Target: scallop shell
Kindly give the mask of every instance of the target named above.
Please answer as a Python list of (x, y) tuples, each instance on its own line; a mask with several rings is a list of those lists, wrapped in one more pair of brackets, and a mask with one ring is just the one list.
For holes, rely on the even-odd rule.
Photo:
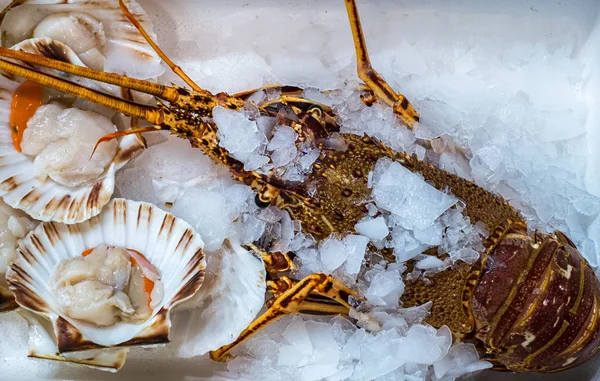
[(65, 354), (59, 354), (57, 347), (55, 334), (52, 325), (48, 320), (26, 310), (19, 310), (18, 313), (27, 321), (29, 328), (29, 341), (28, 339), (29, 350), (28, 357), (65, 362), (75, 365), (87, 366), (93, 368), (114, 372), (122, 368), (125, 362), (129, 348), (113, 348), (107, 349), (87, 350)]
[(170, 338), (172, 346), (176, 348), (181, 357), (188, 358), (203, 355), (222, 346), (233, 342), (248, 325), (253, 321), (264, 306), (266, 290), (266, 271), (262, 259), (251, 252), (246, 250), (235, 242), (226, 242), (219, 251), (207, 255), (207, 268), (205, 281), (199, 291), (192, 299), (181, 305), (175, 310), (173, 315), (174, 325)]
[[(42, 221), (57, 221), (71, 224), (84, 221), (98, 214), (114, 193), (116, 171), (125, 165), (134, 155), (145, 147), (144, 139), (136, 134), (121, 138), (117, 153), (102, 175), (94, 181), (78, 187), (65, 187), (48, 178), (43, 184), (33, 176), (33, 159), (16, 151), (11, 142), (9, 120), (12, 94), (19, 83), (13, 78), (6, 76), (0, 79), (0, 195), (8, 205), (24, 211), (32, 217)], [(121, 12), (118, 1), (102, 0), (24, 0), (12, 2), (0, 15), (2, 45), (63, 60), (77, 65), (84, 66), (78, 56), (67, 46), (59, 42), (46, 38), (29, 39), (35, 26), (48, 15), (60, 12), (85, 12), (103, 23), (106, 37), (106, 69), (113, 69), (112, 60), (118, 61), (119, 69), (111, 71), (142, 79), (154, 78), (164, 73), (160, 58)], [(153, 38), (152, 26), (147, 15), (135, 0), (124, 2)], [(87, 80), (78, 80), (84, 85), (115, 94), (116, 87)], [(135, 100), (149, 100), (134, 92)], [(57, 50), (63, 53), (61, 57), (56, 57)]]
[(34, 175), (33, 158), (17, 151), (12, 142), (9, 120), (12, 95), (19, 83), (6, 76), (0, 76), (0, 195), (7, 204), (14, 208), (22, 210), (35, 219), (43, 221), (57, 221), (67, 223), (75, 223), (84, 221), (98, 214), (110, 199), (114, 191), (116, 171), (126, 164), (136, 152), (141, 149), (139, 138), (132, 135), (126, 136), (121, 139), (115, 156), (102, 175), (92, 182), (76, 187), (69, 187), (58, 184), (51, 179), (41, 182)]
[(11, 292), (7, 290), (0, 286), (0, 313), (12, 311), (18, 307)]
[[(42, 223), (26, 237), (20, 241), (17, 250), (17, 258), (6, 273), (7, 280), (19, 306), (52, 323), (57, 353), (69, 362), (69, 356), (91, 350), (137, 346), (151, 346), (169, 343), (170, 311), (176, 305), (189, 299), (197, 292), (203, 282), (206, 264), (203, 252), (204, 242), (186, 222), (150, 204), (119, 199), (115, 199), (105, 207), (101, 214), (79, 224), (69, 225), (52, 222)], [(108, 327), (100, 327), (61, 315), (49, 286), (51, 273), (54, 267), (63, 260), (73, 257), (79, 257), (84, 250), (98, 246), (102, 243), (136, 250), (144, 254), (151, 263), (160, 271), (164, 289), (164, 296), (160, 304), (155, 307), (151, 317), (141, 324), (121, 323)]]
[[(65, 62), (82, 67), (87, 67), (81, 60), (77, 54), (67, 45), (59, 41), (51, 39), (47, 37), (39, 37), (25, 40), (11, 47), (12, 50), (18, 50), (33, 54), (39, 55)], [(79, 84), (86, 87), (111, 94), (117, 96), (121, 96), (121, 88), (116, 86), (99, 82), (51, 69), (48, 69), (42, 66), (24, 63), (33, 67), (37, 70), (55, 76), (64, 78), (71, 82)]]
[[(2, 46), (12, 46), (31, 37), (34, 29), (37, 24), (50, 14), (62, 12), (83, 12), (102, 22), (106, 39), (106, 63), (103, 70), (141, 79), (155, 78), (163, 74), (165, 69), (160, 58), (148, 44), (143, 37), (127, 19), (121, 11), (117, 0), (16, 0), (3, 10), (0, 16), (0, 28)], [(145, 29), (152, 39), (156, 39), (151, 21), (146, 13), (135, 0), (124, 0), (129, 10)]]

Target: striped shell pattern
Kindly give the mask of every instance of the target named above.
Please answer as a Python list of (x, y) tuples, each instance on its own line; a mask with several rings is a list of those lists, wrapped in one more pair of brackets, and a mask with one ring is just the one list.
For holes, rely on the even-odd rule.
[[(161, 345), (169, 342), (170, 312), (178, 304), (191, 298), (202, 285), (206, 266), (203, 250), (204, 242), (186, 222), (150, 204), (114, 198), (99, 215), (79, 224), (68, 225), (52, 222), (42, 223), (18, 244), (17, 257), (7, 272), (7, 280), (18, 304), (26, 311), (25, 315), (38, 336), (38, 346), (30, 350), (32, 356), (69, 361), (75, 356), (85, 363), (110, 370), (117, 370), (123, 363), (113, 366), (125, 347)], [(141, 324), (119, 323), (112, 326), (101, 327), (65, 316), (60, 312), (49, 285), (51, 274), (56, 265), (66, 259), (81, 256), (83, 251), (96, 247), (101, 244), (131, 249), (141, 252), (159, 270), (164, 287), (164, 295), (161, 302), (153, 309), (151, 317)], [(49, 340), (54, 340), (53, 352), (48, 350)]]

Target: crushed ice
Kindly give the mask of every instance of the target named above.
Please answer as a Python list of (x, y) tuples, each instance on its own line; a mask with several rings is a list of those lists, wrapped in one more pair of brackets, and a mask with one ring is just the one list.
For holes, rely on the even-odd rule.
[[(462, 213), (462, 206), (450, 195), (432, 188), (416, 175), (403, 170), (401, 166), (382, 160), (370, 177), (376, 203), (367, 205), (369, 216), (356, 225), (357, 234), (339, 239), (333, 236), (319, 245), (301, 233), (296, 223), (276, 208), (260, 209), (255, 205), (252, 192), (230, 179), (227, 170), (214, 164), (186, 141), (158, 134), (160, 138), (148, 136), (150, 147), (116, 176), (120, 196), (152, 202), (187, 220), (206, 237), (207, 250), (216, 250), (225, 239), (235, 237), (243, 243), (255, 241), (266, 232), (277, 238), (271, 250), (295, 251), (299, 276), (318, 271), (328, 271), (357, 284), (371, 312), (355, 311), (360, 329), (345, 318), (315, 318), (287, 317), (273, 324), (239, 348), (237, 354), (214, 379), (270, 379), (329, 380), (361, 379), (452, 380), (470, 372), (489, 367), (470, 344), (451, 345), (448, 329), (437, 330), (421, 324), (430, 304), (406, 309), (397, 304), (405, 285), (398, 275), (406, 270), (401, 263), (416, 258), (418, 265), (411, 277), (426, 276), (459, 261), (473, 263), (481, 250), (481, 238), (487, 234), (482, 226), (470, 222)], [(372, 50), (372, 63), (392, 85), (408, 96), (422, 115), (422, 123), (412, 132), (400, 126), (389, 107), (378, 103), (367, 109), (350, 83), (344, 90), (325, 95), (308, 88), (306, 96), (331, 105), (341, 118), (344, 132), (373, 135), (392, 148), (414, 154), (504, 196), (528, 218), (533, 228), (559, 228), (571, 237), (594, 266), (600, 253), (600, 191), (588, 189), (585, 174), (591, 164), (586, 161), (586, 107), (583, 94), (586, 66), (574, 57), (574, 36), (567, 34), (558, 48), (517, 39), (489, 45), (479, 40), (449, 43), (426, 37), (411, 42), (402, 40), (394, 50)], [(349, 79), (355, 70), (351, 51), (331, 58), (313, 56), (310, 60), (274, 58), (272, 65), (257, 53), (229, 53), (193, 64), (182, 65), (196, 81), (215, 91), (239, 91), (239, 77), (246, 78), (245, 89), (262, 85), (254, 74), (288, 83), (334, 88), (344, 84), (327, 70)], [(275, 125), (273, 118), (250, 118), (250, 114), (217, 108), (214, 117), (220, 129), (220, 140), (247, 168), (261, 171), (280, 170), (285, 179), (301, 181), (321, 152), (291, 142), (291, 128)], [(370, 254), (368, 243), (380, 248), (393, 248), (398, 263), (364, 268), (363, 257)], [(450, 256), (443, 261), (422, 252), (435, 246)], [(11, 340), (0, 341), (2, 348), (24, 347)], [(433, 139), (431, 151), (419, 144), (420, 139)], [(337, 37), (348, 43), (346, 31)], [(324, 41), (323, 52), (333, 50)], [(410, 198), (407, 191), (422, 197)]]

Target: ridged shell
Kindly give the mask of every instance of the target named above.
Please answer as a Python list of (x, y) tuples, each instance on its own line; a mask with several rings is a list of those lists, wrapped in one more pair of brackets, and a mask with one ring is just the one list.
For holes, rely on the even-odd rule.
[[(11, 141), (9, 121), (12, 95), (19, 83), (8, 77), (1, 77), (0, 82), (0, 195), (6, 203), (15, 208), (21, 209), (34, 218), (43, 221), (55, 221), (67, 223), (75, 223), (84, 221), (98, 214), (114, 193), (115, 173), (146, 145), (140, 136), (134, 135), (122, 138), (117, 153), (103, 174), (94, 181), (78, 187), (69, 187), (63, 186), (48, 178), (43, 184), (33, 176), (33, 159), (16, 151)], [(0, 15), (2, 42), (3, 46), (12, 46), (18, 42), (20, 46), (29, 46), (26, 51), (39, 53), (52, 58), (56, 58), (56, 48), (60, 46), (66, 62), (82, 65), (76, 54), (63, 44), (44, 38), (25, 40), (30, 37), (35, 26), (45, 17), (52, 13), (65, 12), (85, 12), (103, 23), (107, 42), (106, 50), (107, 64), (119, 55), (119, 70), (114, 70), (132, 77), (144, 79), (158, 76), (164, 72), (160, 59), (139, 33), (120, 11), (118, 1), (56, 0), (26, 0), (12, 2)], [(145, 12), (135, 1), (126, 1), (127, 6), (137, 19), (146, 27), (148, 32), (153, 36), (152, 27)], [(94, 84), (93, 87), (111, 91), (108, 86)], [(86, 85), (94, 82), (86, 80)], [(15, 29), (7, 28), (7, 24)]]
[(9, 120), (12, 95), (19, 83), (5, 76), (0, 76), (0, 195), (7, 204), (14, 208), (22, 210), (34, 219), (45, 221), (55, 221), (67, 223), (75, 223), (84, 221), (98, 214), (110, 199), (114, 191), (116, 171), (126, 164), (142, 147), (138, 137), (131, 135), (122, 138), (115, 156), (102, 175), (92, 182), (76, 187), (68, 187), (57, 183), (49, 178), (44, 182), (39, 181), (34, 175), (34, 158), (17, 151), (12, 142)]
[(122, 368), (125, 362), (129, 348), (117, 348), (90, 350), (65, 354), (59, 354), (57, 346), (54, 331), (51, 323), (46, 319), (28, 311), (19, 309), (18, 313), (27, 321), (29, 328), (29, 341), (28, 339), (29, 350), (28, 357), (65, 362), (75, 365), (92, 367), (101, 370), (115, 372)]
[[(37, 24), (50, 14), (64, 12), (83, 12), (102, 22), (107, 44), (105, 57), (109, 63), (113, 57), (119, 56), (118, 63), (118, 70), (113, 70), (113, 64), (105, 65), (104, 70), (141, 79), (155, 78), (163, 74), (165, 70), (160, 58), (146, 42), (143, 37), (127, 19), (121, 11), (117, 0), (18, 0), (12, 2), (0, 15), (0, 31), (2, 38), (2, 46), (9, 47), (31, 37), (33, 30)], [(153, 39), (156, 39), (151, 21), (146, 13), (136, 1), (131, 0), (124, 1), (129, 10), (142, 25)]]
[(0, 313), (7, 312), (11, 311), (17, 308), (18, 306), (15, 302), (12, 294), (9, 290), (5, 289), (1, 286), (0, 287)]
[[(59, 354), (105, 348), (164, 344), (169, 342), (170, 312), (176, 305), (192, 297), (198, 290), (203, 282), (206, 265), (202, 248), (204, 244), (202, 240), (186, 222), (150, 204), (119, 199), (115, 199), (105, 207), (101, 214), (79, 224), (69, 225), (52, 222), (42, 223), (18, 244), (17, 257), (6, 274), (7, 280), (19, 306), (51, 321), (53, 327)], [(49, 285), (52, 270), (60, 261), (73, 257), (80, 257), (83, 251), (98, 246), (102, 243), (136, 250), (144, 254), (151, 263), (159, 269), (164, 287), (164, 296), (161, 303), (154, 309), (151, 318), (142, 324), (120, 323), (110, 327), (100, 327), (63, 316), (58, 309)]]
[(244, 249), (237, 242), (226, 242), (221, 250), (207, 256), (207, 273), (205, 281), (198, 293), (192, 299), (181, 305), (173, 312), (174, 327), (171, 333), (171, 345), (177, 348), (180, 356), (186, 358), (200, 356), (234, 341), (239, 335), (256, 317), (264, 305), (266, 288), (266, 271), (262, 259), (251, 252)]
[[(33, 38), (22, 41), (10, 48), (13, 50), (18, 50), (33, 54), (39, 55), (65, 62), (82, 67), (87, 67), (81, 60), (77, 54), (68, 46), (61, 42), (47, 37), (41, 37), (37, 38)], [(116, 86), (95, 81), (85, 78), (72, 75), (51, 69), (38, 65), (22, 63), (33, 67), (38, 71), (45, 72), (51, 75), (62, 77), (70, 81), (89, 88), (109, 93), (116, 96), (121, 96), (121, 88)]]

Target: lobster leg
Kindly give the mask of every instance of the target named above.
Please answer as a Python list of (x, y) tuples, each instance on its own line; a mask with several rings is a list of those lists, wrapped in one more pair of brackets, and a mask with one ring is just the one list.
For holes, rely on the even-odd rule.
[[(245, 341), (272, 322), (282, 317), (287, 314), (306, 313), (324, 313), (326, 314), (337, 313), (351, 308), (347, 300), (349, 295), (353, 295), (356, 293), (349, 289), (329, 276), (322, 273), (316, 273), (308, 276), (298, 282), (286, 291), (277, 296), (275, 300), (267, 311), (250, 324), (233, 343), (224, 346), (209, 353), (212, 359), (218, 361), (224, 360), (232, 349)], [(342, 307), (337, 307), (333, 306), (329, 303), (321, 303), (317, 301), (307, 300), (312, 292), (322, 295), (339, 303)]]
[(412, 105), (404, 95), (395, 92), (379, 73), (372, 67), (368, 53), (361, 25), (355, 0), (345, 0), (346, 7), (354, 41), (357, 59), (357, 70), (359, 78), (371, 89), (376, 97), (381, 100), (392, 106), (394, 113), (410, 128), (419, 120), (419, 116)]
[(258, 254), (262, 257), (267, 272), (272, 279), (276, 278), (276, 273), (289, 271), (295, 269), (295, 267), (292, 260), (287, 253), (273, 252), (268, 252), (260, 248), (253, 244), (248, 244), (243, 246), (248, 250), (251, 250)]

